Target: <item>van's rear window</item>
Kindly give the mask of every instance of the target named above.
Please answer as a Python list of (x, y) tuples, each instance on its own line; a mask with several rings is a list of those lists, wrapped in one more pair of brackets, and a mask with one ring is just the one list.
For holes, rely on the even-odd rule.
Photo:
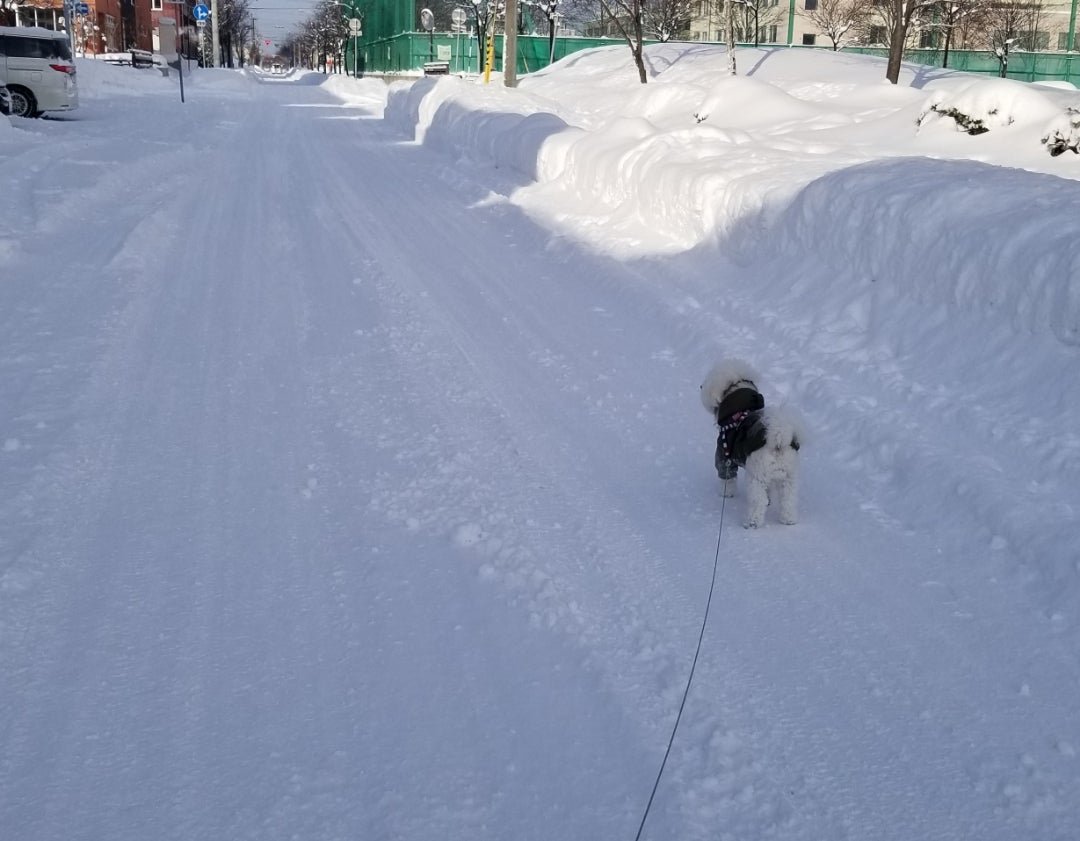
[(45, 38), (14, 36), (0, 36), (0, 51), (11, 57), (36, 58), (51, 60), (58, 60), (71, 61), (71, 56), (70, 44), (66, 38)]

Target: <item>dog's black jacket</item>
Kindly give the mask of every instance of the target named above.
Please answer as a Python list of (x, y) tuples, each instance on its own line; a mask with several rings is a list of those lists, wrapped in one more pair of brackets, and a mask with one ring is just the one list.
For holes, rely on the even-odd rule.
[(745, 381), (746, 385), (738, 384), (726, 394), (715, 410), (719, 431), (715, 460), (715, 464), (719, 477), (726, 481), (736, 478), (738, 466), (743, 466), (750, 454), (764, 446), (766, 442), (766, 429), (761, 413), (764, 407), (764, 399), (751, 382)]

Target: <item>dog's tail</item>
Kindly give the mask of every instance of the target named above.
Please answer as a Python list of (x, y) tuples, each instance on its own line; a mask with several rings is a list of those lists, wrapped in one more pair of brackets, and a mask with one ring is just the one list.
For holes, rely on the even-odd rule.
[(701, 401), (706, 410), (713, 414), (724, 399), (726, 393), (731, 386), (741, 381), (748, 381), (754, 383), (761, 381), (758, 373), (750, 364), (742, 360), (733, 358), (716, 363), (709, 372), (700, 388)]
[(771, 447), (778, 450), (788, 448), (798, 451), (806, 440), (805, 426), (799, 413), (790, 407), (784, 405), (776, 407), (769, 407), (762, 411), (766, 429), (766, 447)]

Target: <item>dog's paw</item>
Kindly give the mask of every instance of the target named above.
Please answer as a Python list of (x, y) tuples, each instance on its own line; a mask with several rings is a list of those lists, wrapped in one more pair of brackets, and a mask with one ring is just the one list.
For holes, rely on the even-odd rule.
[(777, 518), (781, 524), (788, 525), (793, 525), (797, 523), (797, 519), (795, 517), (787, 516), (789, 517), (781, 516)]
[(732, 480), (722, 482), (722, 496), (725, 498), (734, 498), (736, 495), (736, 483)]
[(749, 529), (754, 529), (759, 528), (763, 523), (759, 520), (748, 519), (743, 524), (744, 528)]

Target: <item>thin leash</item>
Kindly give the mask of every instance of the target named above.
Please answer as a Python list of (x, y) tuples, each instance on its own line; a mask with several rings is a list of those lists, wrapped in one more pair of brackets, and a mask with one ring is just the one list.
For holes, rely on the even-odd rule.
[(688, 678), (668, 744), (636, 835), (634, 841), (640, 841), (643, 831), (668, 760), (684, 709), (694, 676), (700, 653), (711, 606), (718, 565), (720, 543), (723, 531), (724, 515), (727, 498), (725, 494), (722, 499), (720, 523), (718, 531), (712, 576), (699, 637)]

